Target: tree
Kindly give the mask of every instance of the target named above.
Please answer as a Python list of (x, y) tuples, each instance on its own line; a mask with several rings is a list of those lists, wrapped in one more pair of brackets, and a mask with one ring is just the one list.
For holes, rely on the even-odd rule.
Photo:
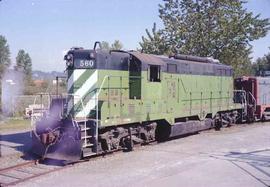
[(10, 57), (10, 52), (9, 47), (7, 43), (7, 41), (4, 36), (1, 36), (0, 34), (0, 77), (2, 76), (5, 70), (5, 69), (9, 67), (11, 62)]
[(111, 45), (111, 49), (114, 50), (121, 50), (123, 47), (123, 45), (119, 40), (115, 40), (113, 44)]
[(20, 71), (22, 71), (25, 75), (27, 80), (31, 80), (32, 76), (32, 61), (28, 53), (27, 54), (24, 50), (20, 49), (18, 53), (16, 59), (16, 63), (15, 70)]
[(270, 28), (269, 19), (260, 19), (260, 15), (256, 15), (254, 16), (252, 12), (248, 12), (243, 6), (245, 2), (241, 0), (167, 0), (163, 0), (164, 4), (159, 6), (159, 16), (163, 22), (164, 28), (159, 31), (159, 39), (155, 39), (155, 41), (162, 39), (165, 46), (160, 47), (159, 43), (151, 42), (154, 46), (150, 48), (147, 48), (147, 42), (152, 40), (147, 32), (148, 39), (142, 38), (143, 42), (141, 44), (142, 49), (148, 53), (162, 54), (166, 48), (166, 53), (179, 53), (200, 56), (206, 56), (215, 58), (226, 64), (231, 65), (235, 68), (236, 72), (241, 72), (236, 68), (245, 68), (250, 69), (251, 65), (249, 56), (251, 52), (251, 47), (250, 42), (265, 36)]
[(102, 41), (101, 44), (102, 49), (109, 50), (110, 50), (110, 44), (108, 42), (104, 41)]
[(268, 71), (270, 71), (270, 51), (269, 53), (260, 58), (259, 57), (253, 65), (253, 70), (255, 75), (263, 75), (263, 72)]
[(101, 45), (102, 49), (109, 50), (121, 50), (123, 48), (123, 44), (118, 40), (115, 40), (113, 44), (110, 45), (109, 42), (103, 41), (102, 40)]
[(147, 37), (142, 36), (142, 42), (140, 42), (140, 46), (142, 47), (144, 53), (144, 51), (145, 51), (149, 53), (161, 55), (170, 53), (169, 52), (168, 44), (167, 46), (165, 40), (165, 39), (162, 34), (162, 30), (157, 30), (156, 25), (156, 23), (155, 22), (152, 29), (152, 33), (150, 33), (148, 29), (146, 29)]

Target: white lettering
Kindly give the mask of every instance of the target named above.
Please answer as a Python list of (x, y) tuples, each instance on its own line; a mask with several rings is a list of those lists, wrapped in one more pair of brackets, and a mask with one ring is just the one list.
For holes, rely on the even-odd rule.
[(80, 67), (87, 67), (91, 68), (94, 67), (94, 60), (80, 60), (79, 63)]

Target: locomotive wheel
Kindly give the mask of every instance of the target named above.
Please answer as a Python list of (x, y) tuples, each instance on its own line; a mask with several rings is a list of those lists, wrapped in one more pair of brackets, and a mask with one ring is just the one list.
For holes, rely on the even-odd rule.
[(171, 132), (171, 127), (168, 123), (161, 121), (163, 122), (159, 122), (158, 121), (157, 126), (155, 133), (156, 141), (160, 142), (164, 142), (164, 141), (168, 140), (169, 137)]
[(124, 143), (125, 147), (127, 152), (133, 151), (133, 148), (134, 144), (132, 140), (133, 139), (127, 138), (125, 138)]
[(265, 116), (263, 115), (262, 114), (261, 122), (265, 122), (266, 120)]
[(215, 129), (216, 131), (220, 131), (220, 130), (222, 126), (222, 120), (218, 119), (215, 121)]

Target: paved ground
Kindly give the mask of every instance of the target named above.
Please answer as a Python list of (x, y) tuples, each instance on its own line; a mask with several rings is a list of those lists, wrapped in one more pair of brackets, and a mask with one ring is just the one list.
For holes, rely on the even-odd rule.
[(199, 134), (155, 145), (142, 147), (137, 149), (133, 152), (116, 154), (93, 160), (86, 163), (82, 163), (57, 173), (53, 173), (21, 184), (19, 186), (104, 186), (176, 186), (192, 187), (195, 186), (231, 187), (238, 186), (253, 187), (270, 186), (270, 123), (259, 123), (254, 125), (249, 125), (238, 127), (234, 127), (217, 132), (213, 130), (204, 132)]

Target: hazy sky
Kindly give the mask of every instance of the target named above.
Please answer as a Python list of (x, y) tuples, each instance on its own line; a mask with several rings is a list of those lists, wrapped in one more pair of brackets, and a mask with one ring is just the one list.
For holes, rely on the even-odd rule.
[[(64, 71), (63, 51), (75, 46), (81, 46), (85, 48), (92, 48), (95, 41), (105, 41), (112, 42), (118, 38), (124, 45), (125, 49), (136, 49), (141, 38), (145, 33), (145, 28), (152, 28), (153, 22), (157, 22), (159, 27), (162, 25), (158, 15), (158, 5), (163, 0), (2, 0), (0, 3), (0, 34), (5, 36), (10, 47), (12, 60), (15, 63), (15, 58), (19, 49), (24, 49), (29, 53), (32, 58), (34, 70), (51, 71)], [(257, 14), (261, 14), (262, 18), (270, 17), (270, 0), (248, 0), (247, 8)], [(270, 43), (270, 33), (266, 37), (253, 43), (253, 52), (252, 56), (255, 58), (262, 56), (269, 51)]]

